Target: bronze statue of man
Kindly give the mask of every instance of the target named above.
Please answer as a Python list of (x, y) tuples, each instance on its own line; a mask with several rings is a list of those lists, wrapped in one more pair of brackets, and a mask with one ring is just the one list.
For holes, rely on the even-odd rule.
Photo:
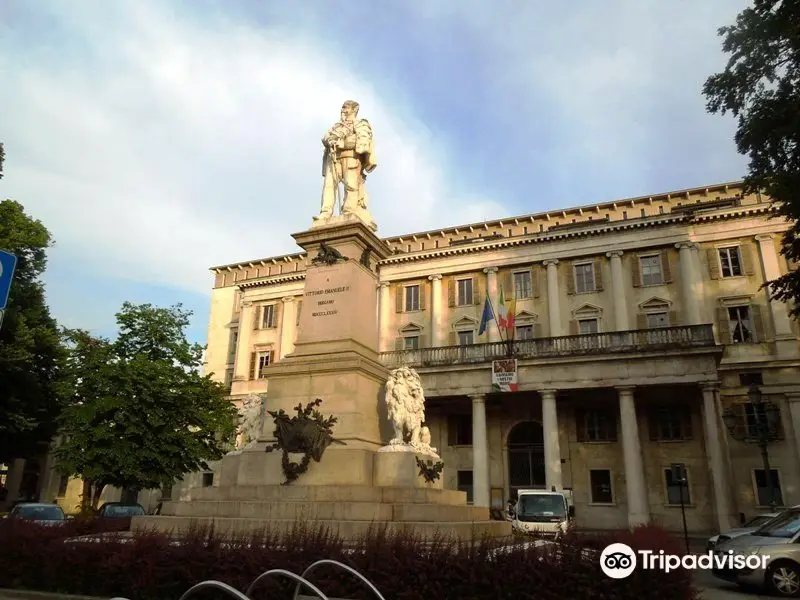
[(333, 125), (322, 139), (324, 149), (322, 173), (324, 179), (320, 214), (314, 218), (315, 225), (327, 222), (333, 215), (341, 184), (344, 193), (341, 199), (340, 215), (353, 215), (361, 219), (373, 230), (377, 228), (368, 210), (368, 198), (365, 186), (366, 175), (376, 168), (372, 127), (366, 119), (357, 119), (359, 104), (351, 99), (342, 104), (340, 121)]

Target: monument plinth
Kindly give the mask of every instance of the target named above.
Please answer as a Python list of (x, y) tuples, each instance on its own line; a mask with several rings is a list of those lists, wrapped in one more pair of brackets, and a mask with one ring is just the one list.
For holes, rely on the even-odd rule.
[[(376, 227), (368, 211), (364, 180), (375, 167), (371, 125), (364, 119), (356, 119), (358, 103), (345, 102), (341, 119), (324, 138), (322, 209), (309, 230), (292, 235), (308, 255), (298, 333), (293, 352), (261, 371), (268, 380), (267, 397), (244, 403), (242, 436), (247, 442), (223, 458), (214, 486), (190, 489), (189, 500), (164, 503), (161, 516), (134, 517), (131, 529), (187, 530), (199, 522), (212, 522), (218, 531), (243, 533), (266, 528), (291, 528), (298, 519), (323, 521), (348, 540), (364, 534), (374, 523), (383, 523), (395, 530), (413, 530), (425, 536), (449, 533), (461, 538), (510, 535), (510, 523), (489, 520), (489, 508), (467, 506), (465, 492), (443, 489), (440, 473), (443, 467), (424, 421), (424, 398), (420, 376), (406, 366), (389, 372), (378, 360), (377, 290), (379, 261), (389, 256), (391, 249), (374, 234)], [(337, 216), (333, 214), (341, 185), (344, 189)]]

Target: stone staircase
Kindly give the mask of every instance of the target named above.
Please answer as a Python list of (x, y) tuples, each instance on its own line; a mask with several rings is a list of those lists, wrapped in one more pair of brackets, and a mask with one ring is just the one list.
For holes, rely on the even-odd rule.
[(196, 488), (191, 491), (191, 500), (164, 502), (160, 516), (138, 516), (133, 518), (132, 530), (170, 531), (179, 534), (199, 525), (212, 525), (218, 533), (239, 535), (265, 529), (279, 533), (289, 531), (299, 523), (325, 526), (346, 540), (352, 540), (364, 535), (376, 526), (385, 526), (389, 532), (413, 533), (428, 538), (438, 535), (450, 536), (462, 540), (505, 537), (511, 535), (510, 522), (490, 520), (489, 509), (467, 505), (465, 492), (444, 489), (342, 485), (336, 486), (255, 485)]

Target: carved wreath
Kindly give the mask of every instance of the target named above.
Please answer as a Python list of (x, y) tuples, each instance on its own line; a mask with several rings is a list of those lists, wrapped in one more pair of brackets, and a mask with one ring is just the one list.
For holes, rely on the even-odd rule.
[(416, 457), (416, 463), (420, 470), (418, 475), (423, 477), (427, 483), (431, 483), (438, 480), (443, 469), (444, 465), (442, 461), (438, 461), (431, 466), (429, 466), (422, 460), (418, 457)]
[[(322, 399), (317, 399), (304, 407), (300, 403), (294, 408), (298, 415), (290, 418), (284, 410), (268, 411), (276, 426), (273, 434), (278, 441), (265, 449), (268, 453), (278, 449), (282, 450), (282, 468), (286, 481), (281, 485), (287, 485), (307, 471), (311, 458), (319, 463), (325, 450), (331, 443), (346, 445), (342, 441), (334, 439), (332, 431), (334, 424), (339, 420), (335, 416), (324, 417), (316, 408), (322, 403)], [(290, 462), (289, 453), (303, 453), (300, 463)]]

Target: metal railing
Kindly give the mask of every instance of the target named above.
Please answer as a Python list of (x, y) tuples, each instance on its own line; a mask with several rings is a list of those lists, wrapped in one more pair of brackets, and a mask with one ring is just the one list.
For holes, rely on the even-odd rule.
[(495, 342), (471, 345), (439, 347), (380, 353), (380, 360), (386, 367), (413, 366), (431, 366), (482, 363), (505, 358), (529, 359), (579, 355), (622, 353), (703, 347), (712, 347), (716, 345), (712, 324), (703, 324), (640, 330), (620, 331), (591, 334)]

